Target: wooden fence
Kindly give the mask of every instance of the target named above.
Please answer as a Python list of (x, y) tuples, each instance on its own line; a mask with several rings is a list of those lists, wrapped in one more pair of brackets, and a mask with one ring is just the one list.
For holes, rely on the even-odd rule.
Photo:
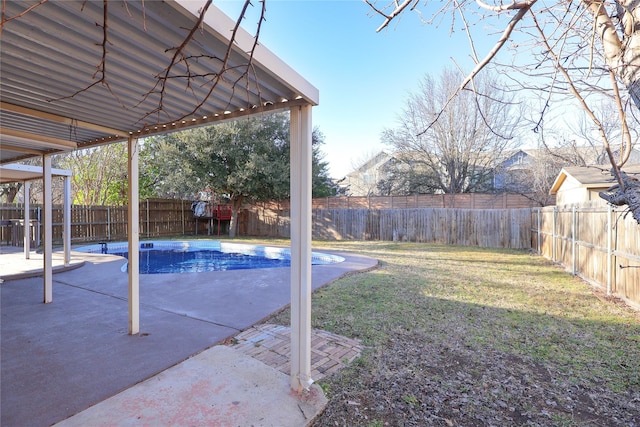
[[(312, 209), (404, 209), (427, 208), (475, 209), (513, 209), (539, 207), (541, 205), (526, 196), (518, 194), (501, 193), (497, 194), (467, 193), (463, 194), (422, 194), (406, 196), (335, 197), (313, 198)], [(288, 204), (285, 200), (281, 206), (288, 209)], [(554, 204), (554, 200), (550, 200), (550, 204)]]
[[(312, 214), (313, 238), (327, 240), (371, 240), (404, 241), (524, 249), (533, 248), (542, 255), (565, 266), (571, 272), (640, 307), (640, 226), (622, 210), (597, 204), (590, 205), (516, 209), (454, 209), (434, 208), (362, 209), (314, 208)], [(140, 202), (140, 237), (195, 234), (197, 223), (200, 233), (207, 233), (206, 221), (195, 222), (190, 201), (150, 199)], [(72, 242), (125, 240), (127, 236), (127, 207), (109, 206), (73, 206), (71, 210)], [(264, 204), (246, 208), (239, 215), (239, 235), (288, 238), (290, 234), (289, 213), (283, 204)], [(9, 226), (23, 217), (23, 205), (5, 204), (0, 206), (0, 243), (22, 245), (22, 226)], [(54, 241), (60, 241), (62, 234), (62, 206), (55, 206), (53, 212), (53, 227)], [(39, 236), (40, 206), (32, 206), (31, 214), (34, 240)]]
[(617, 296), (640, 308), (640, 227), (630, 215), (626, 215), (625, 210), (604, 206), (600, 201), (592, 204), (538, 208), (532, 210), (532, 247), (545, 257), (562, 264), (567, 270), (589, 282), (602, 288), (609, 294)]
[[(95, 206), (71, 205), (71, 236), (72, 242), (127, 240), (127, 206)], [(196, 225), (191, 207), (191, 202), (179, 200), (151, 199), (139, 202), (140, 219), (140, 237), (151, 237), (184, 234), (194, 234)], [(14, 227), (0, 227), (0, 241), (4, 244), (23, 245), (23, 227), (16, 223)], [(0, 219), (4, 222), (23, 218), (24, 205), (20, 204), (1, 204), (0, 209)], [(63, 223), (63, 206), (54, 204), (52, 211), (53, 234), (55, 243), (61, 242)], [(30, 216), (33, 220), (32, 235), (36, 244), (41, 231), (39, 226), (43, 208), (39, 205), (31, 205)], [(199, 225), (200, 232), (206, 232), (205, 224), (200, 220)]]
[[(531, 247), (531, 209), (482, 210), (476, 209), (426, 209), (314, 209), (312, 213), (312, 238), (326, 240), (377, 240), (445, 243), (450, 244), (523, 249)], [(289, 212), (285, 210), (275, 210), (264, 207), (243, 211), (242, 234), (285, 238), (290, 236)]]

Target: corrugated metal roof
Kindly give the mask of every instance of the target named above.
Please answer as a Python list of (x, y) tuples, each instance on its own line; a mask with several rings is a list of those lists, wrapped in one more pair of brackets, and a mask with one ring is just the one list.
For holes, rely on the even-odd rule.
[[(184, 50), (166, 79), (162, 79), (175, 53), (197, 21), (198, 10), (206, 1), (127, 1), (107, 2), (107, 43), (103, 44), (103, 25), (105, 13), (103, 2), (49, 1), (6, 23), (2, 30), (0, 67), (1, 135), (0, 164), (38, 153), (48, 153), (125, 139), (130, 135), (142, 136), (259, 112), (287, 108), (299, 104), (318, 104), (318, 90), (264, 47), (258, 44), (249, 67), (248, 53), (254, 45), (254, 38), (243, 29), (238, 32), (226, 63), (225, 72), (220, 75), (235, 22), (212, 5), (206, 15), (204, 23)], [(5, 17), (17, 16), (38, 2), (17, 0), (5, 3)], [(103, 46), (107, 51), (102, 69)], [(161, 94), (160, 88), (163, 82), (167, 84)]]

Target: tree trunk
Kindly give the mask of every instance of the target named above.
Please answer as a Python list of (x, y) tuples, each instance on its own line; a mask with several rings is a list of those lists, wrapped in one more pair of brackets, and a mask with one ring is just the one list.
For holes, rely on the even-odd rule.
[[(602, 42), (604, 57), (609, 68), (613, 71), (626, 87), (635, 106), (640, 110), (640, 3), (635, 0), (615, 0), (621, 33), (618, 34), (616, 25), (601, 1), (595, 0), (580, 0), (590, 10), (594, 18), (594, 28), (595, 32)], [(601, 198), (616, 206), (622, 206), (627, 205), (635, 220), (640, 224), (640, 183), (637, 179), (628, 177), (611, 158), (612, 167), (612, 174), (617, 180), (618, 184), (599, 194)]]
[[(636, 221), (640, 224), (640, 181), (634, 178), (630, 178), (627, 174), (620, 170), (620, 173), (624, 187), (622, 187), (618, 184), (613, 186), (604, 192), (599, 193), (600, 197), (612, 204), (618, 206), (628, 205), (630, 211)], [(612, 175), (616, 176), (612, 170)]]
[(0, 193), (0, 195), (4, 194), (5, 195), (7, 199), (7, 203), (13, 203), (18, 193), (22, 186), (22, 183), (15, 183), (11, 184), (6, 184)]
[(593, 13), (596, 32), (602, 42), (605, 60), (608, 66), (616, 73), (628, 90), (635, 105), (640, 109), (640, 3), (630, 0), (617, 0), (618, 11), (624, 30), (624, 37), (622, 41), (616, 30), (616, 26), (600, 1), (592, 0), (580, 0)]
[(238, 214), (242, 204), (244, 196), (233, 196), (231, 199), (231, 204), (232, 210), (229, 229), (229, 238), (235, 238), (236, 236), (238, 224)]

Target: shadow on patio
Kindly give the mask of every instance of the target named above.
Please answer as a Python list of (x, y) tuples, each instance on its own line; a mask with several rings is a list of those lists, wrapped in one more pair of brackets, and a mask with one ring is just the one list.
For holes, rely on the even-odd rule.
[[(324, 398), (318, 387), (309, 402), (291, 396), (287, 375), (248, 356), (246, 351), (216, 345), (259, 322), (290, 303), (289, 268), (281, 268), (188, 274), (140, 275), (141, 333), (134, 336), (128, 335), (127, 274), (122, 272), (123, 259), (115, 256), (73, 253), (73, 258), (85, 261), (84, 267), (54, 275), (53, 304), (42, 304), (42, 278), (30, 278), (6, 281), (1, 286), (1, 424), (6, 427), (51, 425), (79, 413), (63, 425), (110, 424), (204, 424), (232, 422), (236, 425), (304, 425), (324, 407)], [(314, 290), (350, 272), (374, 269), (377, 260), (342, 253), (346, 262), (312, 267), (312, 281)], [(25, 265), (23, 255), (2, 253), (3, 263), (13, 265)]]

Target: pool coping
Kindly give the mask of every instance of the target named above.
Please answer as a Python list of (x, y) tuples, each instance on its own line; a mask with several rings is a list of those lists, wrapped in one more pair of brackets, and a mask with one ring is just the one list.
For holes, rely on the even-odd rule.
[[(147, 240), (139, 243), (140, 253), (155, 250), (174, 250), (192, 252), (203, 250), (210, 250), (225, 253), (234, 253), (271, 259), (291, 260), (291, 250), (287, 247), (212, 240)], [(128, 251), (128, 242), (98, 242), (98, 243), (75, 248), (75, 252), (118, 255)], [(334, 264), (344, 262), (345, 258), (341, 256), (322, 252), (311, 251), (311, 261), (312, 265)], [(127, 270), (128, 260), (122, 267), (122, 272)], [(166, 273), (144, 273), (148, 274), (168, 274)], [(259, 267), (263, 269), (272, 267)]]

